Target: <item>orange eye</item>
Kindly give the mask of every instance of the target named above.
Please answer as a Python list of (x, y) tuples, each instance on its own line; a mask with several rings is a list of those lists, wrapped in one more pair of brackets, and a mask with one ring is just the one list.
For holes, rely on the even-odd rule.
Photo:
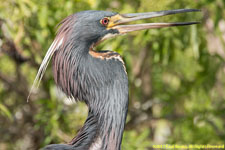
[(108, 18), (104, 18), (101, 20), (101, 24), (105, 26), (108, 25), (109, 21), (109, 19)]

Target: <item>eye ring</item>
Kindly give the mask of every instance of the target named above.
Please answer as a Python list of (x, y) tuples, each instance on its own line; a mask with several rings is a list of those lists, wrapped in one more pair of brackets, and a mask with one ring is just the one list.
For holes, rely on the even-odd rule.
[(101, 24), (105, 26), (107, 26), (109, 22), (109, 18), (105, 17), (107, 18), (104, 18), (101, 20)]

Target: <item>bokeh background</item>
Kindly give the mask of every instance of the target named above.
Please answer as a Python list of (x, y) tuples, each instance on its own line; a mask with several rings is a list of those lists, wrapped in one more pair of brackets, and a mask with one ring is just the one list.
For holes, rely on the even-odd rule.
[(157, 29), (136, 32), (106, 41), (97, 47), (98, 50), (103, 49), (115, 50), (121, 54), (125, 60), (129, 78), (130, 92), (130, 100), (128, 117), (122, 145), (123, 150), (151, 150), (153, 144), (222, 144), (225, 140), (225, 35), (225, 2), (221, 0), (97, 0), (0, 0), (0, 150), (36, 150), (50, 143), (65, 143), (71, 140), (85, 121), (87, 114), (87, 107), (81, 103), (74, 103), (61, 94), (54, 83), (51, 66), (48, 67), (40, 86), (30, 98), (29, 104), (26, 100), (39, 66), (47, 50), (54, 38), (57, 24), (64, 18), (70, 14), (84, 10), (105, 10), (123, 13), (157, 11), (184, 8), (196, 8), (201, 9), (203, 13), (192, 13), (169, 16), (137, 22), (164, 22), (187, 21), (201, 21), (201, 24), (192, 26)]

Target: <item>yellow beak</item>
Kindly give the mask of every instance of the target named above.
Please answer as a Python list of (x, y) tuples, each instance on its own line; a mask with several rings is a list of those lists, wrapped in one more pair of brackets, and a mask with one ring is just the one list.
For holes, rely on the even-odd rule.
[(154, 12), (139, 13), (123, 14), (118, 14), (109, 18), (110, 19), (108, 25), (107, 24), (107, 29), (116, 29), (118, 30), (120, 34), (122, 34), (134, 31), (147, 29), (158, 28), (168, 27), (175, 26), (180, 26), (196, 24), (201, 23), (199, 22), (184, 22), (166, 23), (147, 23), (143, 24), (125, 25), (120, 25), (126, 23), (133, 21), (144, 19), (152, 18), (157, 17), (169, 15), (181, 13), (194, 12), (198, 12), (201, 10), (195, 9), (179, 9), (177, 10), (162, 11)]

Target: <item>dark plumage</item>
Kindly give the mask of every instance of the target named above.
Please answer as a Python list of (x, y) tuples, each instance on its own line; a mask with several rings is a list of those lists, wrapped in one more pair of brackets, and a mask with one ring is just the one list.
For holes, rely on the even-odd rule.
[[(118, 30), (108, 30), (98, 21), (107, 16), (115, 15), (115, 13), (99, 11), (87, 11), (75, 14), (68, 17), (62, 21), (55, 40), (58, 42), (63, 39), (62, 43), (53, 55), (53, 69), (55, 82), (62, 90), (68, 96), (77, 100), (85, 101), (89, 109), (88, 117), (84, 125), (80, 130), (77, 136), (69, 143), (71, 145), (59, 145), (55, 144), (46, 147), (46, 149), (71, 149), (82, 150), (89, 149), (95, 143), (101, 145), (98, 149), (119, 149), (121, 144), (122, 135), (128, 106), (128, 81), (124, 65), (120, 56), (118, 53), (111, 51), (105, 51), (97, 52), (92, 49), (93, 45), (99, 41), (105, 35), (109, 33), (118, 33)], [(94, 26), (97, 28), (90, 28), (90, 26)], [(103, 141), (105, 141), (112, 141), (109, 143)], [(101, 137), (101, 141), (97, 140)]]
[(133, 31), (152, 28), (156, 28), (172, 26), (196, 24), (196, 22), (180, 23), (151, 23), (135, 25), (120, 25), (130, 21), (178, 13), (197, 11), (193, 9), (183, 9), (179, 10), (146, 13), (128, 14), (120, 15), (116, 13), (104, 11), (86, 11), (71, 15), (63, 20), (59, 26), (58, 32), (41, 65), (36, 78), (34, 82), (34, 86), (39, 84), (40, 81), (51, 57), (53, 56), (53, 68), (54, 78), (57, 85), (67, 96), (73, 99), (85, 102), (87, 104), (89, 111), (87, 119), (84, 125), (80, 130), (77, 136), (67, 144), (54, 144), (46, 146), (44, 149), (49, 150), (120, 150), (122, 138), (128, 107), (128, 80), (126, 71), (123, 60), (118, 53), (111, 51), (104, 51), (96, 52), (93, 48), (102, 41), (111, 37)]

